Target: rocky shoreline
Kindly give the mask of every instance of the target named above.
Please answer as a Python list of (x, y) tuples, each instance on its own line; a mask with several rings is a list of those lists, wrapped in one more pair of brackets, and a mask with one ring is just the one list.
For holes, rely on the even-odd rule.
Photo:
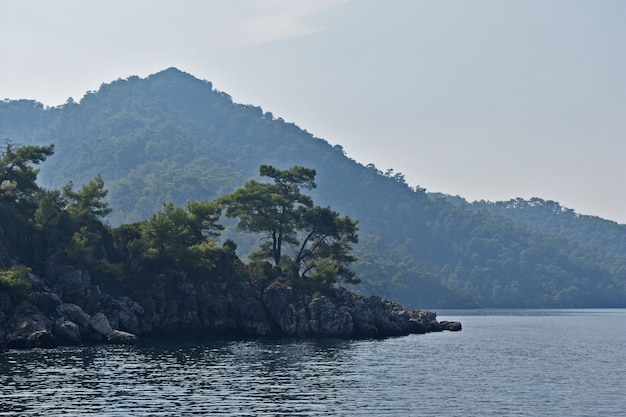
[(148, 284), (126, 296), (111, 295), (92, 283), (89, 274), (68, 266), (58, 266), (49, 271), (45, 279), (29, 275), (31, 288), (26, 299), (16, 300), (6, 294), (0, 294), (0, 348), (26, 349), (89, 344), (131, 344), (143, 337), (152, 339), (172, 335), (190, 334), (201, 335), (238, 334), (248, 336), (270, 336), (360, 338), (381, 338), (446, 330), (459, 331), (462, 327), (460, 322), (437, 321), (435, 312), (427, 310), (406, 310), (396, 303), (374, 296), (366, 297), (352, 293), (341, 287), (329, 288), (322, 293), (308, 291), (285, 279), (240, 279), (190, 280), (183, 278), (158, 275)]

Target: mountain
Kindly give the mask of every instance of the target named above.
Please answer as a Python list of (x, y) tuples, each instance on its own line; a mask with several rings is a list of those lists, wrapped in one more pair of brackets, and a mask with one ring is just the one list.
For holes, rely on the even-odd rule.
[[(626, 307), (626, 226), (570, 213), (557, 219), (543, 204), (470, 203), (407, 185), (401, 173), (382, 172), (373, 165), (363, 166), (349, 157), (339, 145), (334, 146), (298, 127), (255, 106), (234, 103), (228, 94), (215, 90), (210, 82), (198, 79), (173, 67), (143, 79), (135, 76), (102, 85), (98, 91), (89, 92), (78, 102), (69, 99), (63, 106), (48, 108), (37, 102), (25, 100), (0, 102), (0, 136), (18, 144), (55, 144), (55, 153), (41, 166), (40, 185), (56, 189), (71, 181), (80, 186), (100, 174), (108, 187), (112, 214), (107, 218), (112, 226), (144, 220), (162, 208), (167, 201), (180, 206), (191, 200), (213, 200), (258, 177), (258, 167), (264, 163), (283, 169), (298, 165), (317, 169), (317, 188), (311, 193), (314, 201), (359, 221), (360, 242), (354, 253), (360, 258), (354, 268), (363, 281), (358, 290), (387, 297), (412, 307)], [(244, 252), (257, 243), (249, 236), (239, 236), (231, 230), (229, 235)]]

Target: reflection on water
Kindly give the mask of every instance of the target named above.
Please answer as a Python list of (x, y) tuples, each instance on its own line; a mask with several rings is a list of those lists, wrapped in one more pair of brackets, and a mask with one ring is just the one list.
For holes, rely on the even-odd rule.
[(0, 415), (150, 416), (195, 415), (283, 416), (390, 416), (541, 415), (545, 416), (626, 415), (626, 405), (623, 400), (626, 370), (626, 341), (626, 310), (564, 311), (551, 313), (532, 311), (481, 312), (441, 311), (440, 317), (460, 319), (465, 327), (462, 332), (419, 335), (383, 340), (300, 340), (288, 339), (232, 340), (217, 339), (124, 346), (98, 346), (49, 350), (9, 351), (0, 354)]
[(242, 340), (215, 340), (139, 346), (107, 346), (27, 351), (12, 351), (3, 355), (0, 361), (0, 369), (3, 384), (0, 411), (6, 415), (25, 413), (32, 415), (46, 415), (66, 413), (77, 415), (165, 415), (169, 413), (261, 415), (291, 414), (314, 415), (319, 410), (328, 409), (317, 400), (337, 396), (336, 390), (349, 380), (349, 373), (344, 372), (343, 365), (353, 354), (350, 341)]

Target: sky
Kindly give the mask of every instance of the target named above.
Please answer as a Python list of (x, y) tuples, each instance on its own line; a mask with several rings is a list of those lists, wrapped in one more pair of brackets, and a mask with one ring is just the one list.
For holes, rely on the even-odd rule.
[(557, 202), (582, 214), (597, 216), (626, 224), (626, 2), (621, 0), (465, 0), (177, 0), (91, 1), (77, 0), (0, 0), (0, 99), (34, 99), (50, 106), (62, 105), (70, 96), (78, 102), (87, 91), (96, 91), (102, 84), (133, 75), (144, 77), (172, 66), (213, 83), (214, 88), (230, 94), (235, 102), (256, 105), (335, 145), (341, 145), (348, 156), (359, 162), (403, 174), (410, 185), (467, 199), (493, 201), (537, 197)]

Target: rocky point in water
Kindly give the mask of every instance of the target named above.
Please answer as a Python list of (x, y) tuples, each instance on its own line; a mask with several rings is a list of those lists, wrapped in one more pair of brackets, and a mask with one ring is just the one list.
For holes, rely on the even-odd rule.
[(184, 334), (205, 335), (234, 334), (252, 336), (279, 336), (357, 338), (380, 338), (446, 330), (461, 331), (461, 322), (436, 321), (436, 313), (426, 310), (406, 310), (396, 303), (373, 296), (357, 295), (341, 287), (332, 287), (311, 293), (303, 286), (284, 278), (273, 279), (244, 277), (236, 280), (194, 280), (158, 274), (149, 284), (136, 289), (127, 296), (113, 295), (92, 284), (89, 274), (68, 266), (58, 266), (49, 270), (45, 279), (29, 274), (31, 286), (27, 299), (17, 300), (0, 293), (0, 346), (19, 349), (93, 343), (127, 344), (134, 343), (141, 337), (158, 337)]

